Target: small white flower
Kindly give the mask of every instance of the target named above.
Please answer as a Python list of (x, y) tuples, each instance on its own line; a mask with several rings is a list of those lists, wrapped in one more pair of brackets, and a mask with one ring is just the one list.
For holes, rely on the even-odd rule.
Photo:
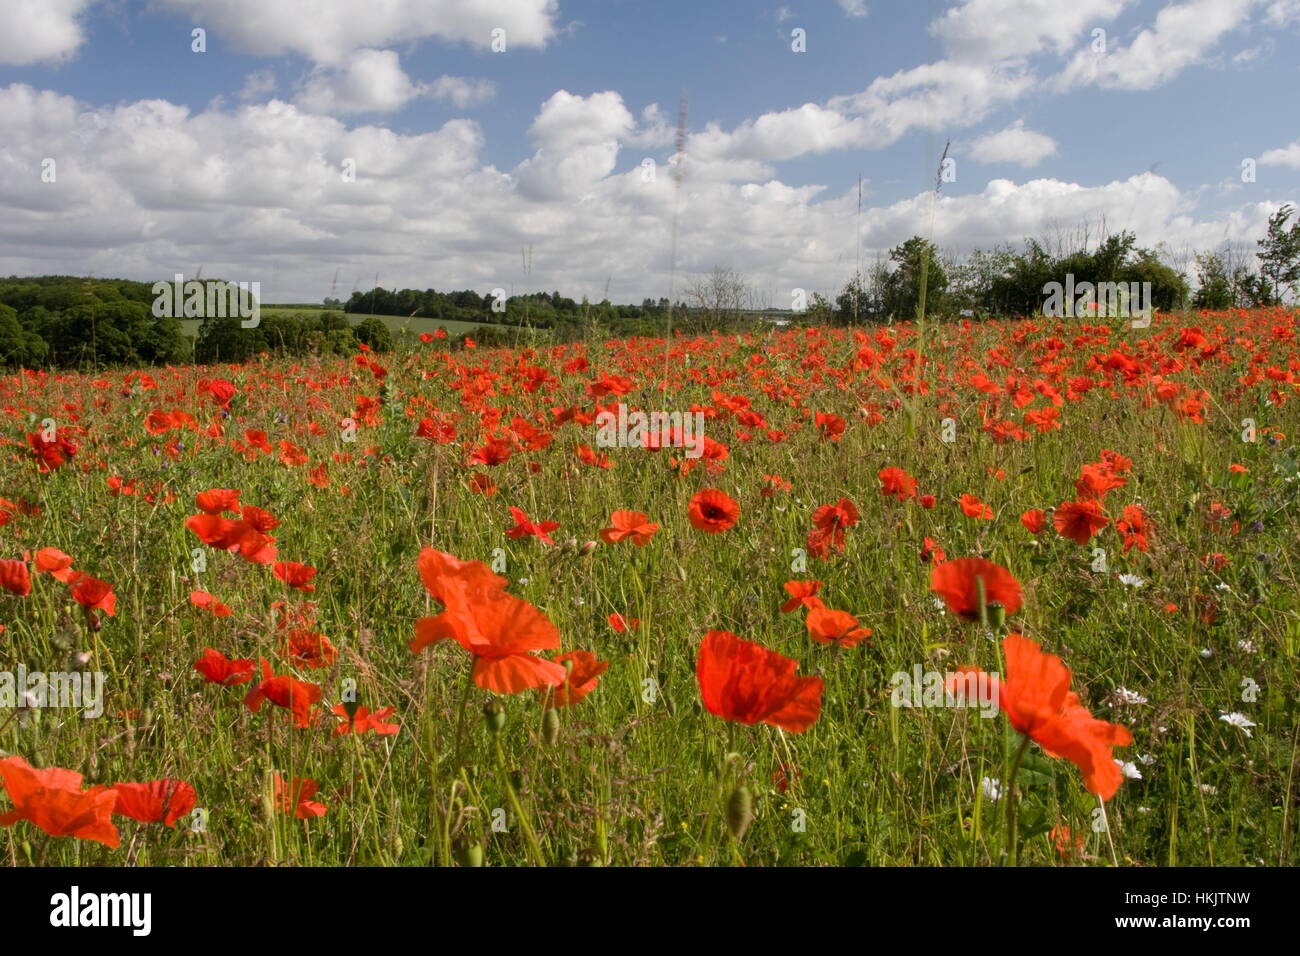
[(940, 598), (934, 598), (933, 601), (936, 608), (940, 610), (943, 610), (945, 606), (945, 602)]
[(1139, 813), (1148, 813), (1152, 812), (1150, 807), (1140, 806), (1137, 809)]
[(1229, 585), (1224, 582), (1221, 582), (1215, 585), (1216, 589), (1224, 591), (1230, 591), (1231, 589)]
[(981, 788), (985, 799), (991, 802), (998, 802), (1001, 798), (1001, 785), (999, 779), (993, 778), (983, 777), (981, 781)]
[(1257, 726), (1254, 722), (1250, 720), (1247, 716), (1239, 712), (1228, 713), (1222, 714), (1219, 719), (1242, 730), (1248, 737), (1253, 737), (1249, 728)]
[(517, 583), (521, 586), (527, 585), (530, 579), (526, 577), (519, 578)]
[(1238, 641), (1237, 645), (1238, 649), (1246, 653), (1255, 653), (1257, 649), (1256, 644), (1252, 641), (1243, 639)]
[(1150, 766), (1156, 762), (1156, 758), (1150, 754), (1140, 754), (1137, 761), (1146, 766)]
[(1148, 699), (1138, 693), (1121, 686), (1115, 689), (1114, 694), (1122, 704), (1131, 705), (1148, 704)]
[(1201, 784), (1200, 788), (1202, 792), (1211, 795), (1217, 794), (1217, 788), (1208, 784)]
[(1125, 778), (1130, 779), (1138, 780), (1142, 779), (1142, 774), (1134, 762), (1126, 762), (1116, 759), (1115, 762), (1120, 768)]
[(1126, 573), (1118, 576), (1118, 580), (1123, 584), (1134, 589), (1140, 588), (1145, 585), (1145, 581), (1136, 575)]
[(1200, 651), (1200, 656), (1205, 659), (1210, 659), (1215, 655), (1212, 649), (1205, 648)]

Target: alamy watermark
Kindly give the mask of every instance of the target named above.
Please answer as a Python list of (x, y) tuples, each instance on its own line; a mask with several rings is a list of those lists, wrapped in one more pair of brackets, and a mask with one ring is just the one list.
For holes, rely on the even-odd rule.
[(260, 323), (260, 282), (242, 282), (236, 283), (193, 279), (185, 282), (182, 274), (176, 274), (173, 283), (156, 282), (150, 290), (155, 296), (151, 312), (155, 317), (196, 318), (240, 318), (242, 328), (256, 328)]
[(891, 677), (891, 704), (895, 707), (978, 707), (982, 718), (995, 718), (999, 709), (999, 683), (997, 674), (981, 671), (946, 672), (926, 670), (918, 662), (911, 672), (895, 672)]
[(69, 708), (84, 709), (83, 718), (96, 719), (103, 714), (105, 673), (96, 671), (52, 672), (30, 671), (23, 665), (19, 665), (16, 671), (0, 671), (0, 708)]
[(1044, 316), (1058, 318), (1090, 317), (1097, 318), (1133, 318), (1132, 328), (1144, 328), (1149, 326), (1153, 312), (1151, 282), (1083, 282), (1076, 284), (1073, 274), (1067, 274), (1064, 284), (1055, 281), (1046, 283), (1041, 291), (1047, 297), (1043, 307)]
[(654, 448), (667, 447), (680, 447), (686, 449), (685, 456), (691, 459), (700, 458), (704, 449), (704, 412), (673, 412), (653, 411), (648, 413), (640, 411), (628, 412), (626, 404), (620, 403), (616, 412), (602, 411), (596, 417), (597, 432), (596, 443), (599, 448), (628, 447)]

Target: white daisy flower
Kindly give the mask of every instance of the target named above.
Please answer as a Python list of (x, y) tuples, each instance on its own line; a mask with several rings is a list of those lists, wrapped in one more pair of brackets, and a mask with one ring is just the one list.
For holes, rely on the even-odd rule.
[(1242, 730), (1248, 737), (1253, 737), (1249, 728), (1257, 726), (1254, 722), (1250, 720), (1247, 716), (1239, 712), (1228, 713), (1222, 714), (1219, 719)]
[(1127, 705), (1138, 705), (1148, 703), (1148, 699), (1138, 693), (1121, 686), (1115, 689), (1113, 693), (1119, 700), (1120, 703)]
[(984, 799), (990, 802), (997, 802), (1002, 798), (1000, 779), (983, 777), (981, 781), (981, 789), (983, 793)]
[(1125, 778), (1137, 780), (1143, 779), (1140, 771), (1134, 762), (1126, 762), (1116, 759), (1115, 762), (1120, 768)]
[(1126, 573), (1118, 576), (1118, 580), (1123, 584), (1134, 589), (1140, 588), (1145, 585), (1145, 581), (1136, 575)]
[(1257, 649), (1256, 644), (1252, 641), (1243, 639), (1238, 641), (1237, 645), (1238, 649), (1246, 653), (1255, 653)]

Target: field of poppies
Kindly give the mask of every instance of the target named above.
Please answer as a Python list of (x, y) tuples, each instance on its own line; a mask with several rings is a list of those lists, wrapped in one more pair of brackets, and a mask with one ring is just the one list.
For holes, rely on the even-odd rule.
[[(27, 372), (0, 379), (0, 776), (0, 848), (10, 865), (1295, 865), (1300, 792), (1300, 599), (1297, 592), (1300, 372), (1295, 311), (1159, 314), (1149, 328), (1089, 319), (827, 328), (583, 343), (533, 350), (456, 349), (428, 334), (416, 349), (352, 360), (66, 374)], [(606, 411), (628, 424), (610, 448)]]

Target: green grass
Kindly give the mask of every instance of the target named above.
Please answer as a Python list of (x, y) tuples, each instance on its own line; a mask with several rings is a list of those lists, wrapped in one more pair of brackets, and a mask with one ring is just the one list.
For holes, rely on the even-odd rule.
[[(512, 387), (485, 400), (527, 418), (573, 404), (591, 408), (584, 386), (606, 370), (636, 379), (627, 403), (678, 410), (717, 404), (712, 391), (745, 395), (788, 439), (739, 441), (735, 420), (709, 420), (705, 432), (731, 449), (719, 473), (673, 471), (667, 450), (612, 449), (613, 469), (583, 466), (573, 450), (594, 443), (594, 427), (565, 425), (544, 450), (520, 450), (501, 467), (466, 468), (483, 408), (465, 404), (433, 348), (387, 357), (382, 420), (346, 444), (335, 424), (380, 387), (349, 361), (319, 370), (310, 389), (287, 364), (247, 367), (229, 421), (195, 397), (196, 373), (154, 371), (161, 389), (124, 397), (75, 376), (23, 385), (25, 406), (63, 421), (67, 402), (88, 432), (73, 465), (39, 476), (20, 448), (6, 464), (0, 496), (39, 503), (41, 515), (11, 518), (3, 557), (51, 545), (118, 589), (118, 613), (92, 634), (62, 585), (41, 574), (28, 598), (0, 597), (4, 666), (68, 670), (79, 652), (108, 675), (105, 717), (89, 721), (70, 711), (0, 713), (0, 747), (37, 765), (74, 768), (91, 784), (175, 776), (192, 783), (208, 815), (205, 833), (120, 820), (122, 848), (47, 836), (25, 821), (0, 832), (0, 849), (12, 864), (450, 865), (478, 844), (487, 866), (529, 864), (528, 824), (547, 864), (986, 865), (1002, 861), (1006, 806), (982, 796), (981, 778), (1005, 779), (1017, 742), (1006, 721), (959, 709), (900, 709), (890, 706), (891, 673), (972, 664), (1000, 671), (997, 642), (935, 605), (920, 547), (928, 535), (953, 558), (980, 553), (1008, 567), (1025, 586), (1026, 606), (1009, 624), (1063, 657), (1093, 714), (1129, 726), (1136, 743), (1115, 753), (1141, 769), (1106, 806), (1109, 832), (1094, 830), (1096, 806), (1074, 765), (1031, 748), (1019, 774), (1021, 864), (1295, 866), (1300, 628), (1297, 573), (1296, 397), (1277, 409), (1263, 403), (1270, 382), (1227, 403), (1245, 361), (1178, 376), (1215, 396), (1206, 424), (1182, 421), (1165, 406), (1101, 387), (1062, 407), (1063, 429), (996, 446), (980, 429), (980, 393), (915, 395), (916, 421), (903, 408), (871, 427), (858, 408), (893, 400), (861, 374), (840, 388), (826, 369), (847, 367), (861, 345), (843, 332), (818, 333), (826, 365), (809, 367), (803, 330), (732, 342), (701, 339), (666, 361), (655, 350), (584, 343), (559, 356), (533, 355), (558, 381), (534, 393)], [(448, 641), (413, 655), (414, 620), (438, 610), (421, 586), (415, 558), (429, 544), (465, 559), (502, 560), (510, 591), (545, 610), (568, 649), (590, 649), (610, 665), (593, 694), (562, 713), (558, 741), (547, 746), (535, 695), (508, 697), (499, 765), (464, 650)], [(330, 737), (333, 717), (314, 730), (296, 730), (281, 708), (245, 709), (242, 687), (206, 685), (191, 668), (207, 646), (233, 657), (268, 658), (284, 674), (270, 603), (298, 598), (265, 568), (205, 547), (182, 525), (199, 490), (237, 487), (243, 501), (276, 514), (279, 557), (317, 566), (318, 626), (341, 650), (336, 666), (298, 674), (321, 685), (331, 707), (351, 679), (366, 707), (396, 706), (397, 736)], [(805, 734), (726, 723), (701, 707), (695, 656), (707, 630), (726, 629), (791, 657), (826, 682), (821, 716)], [(1048, 530), (1035, 539), (1018, 523), (1020, 512), (1072, 500), (1075, 476), (1107, 448), (1134, 460), (1128, 485), (1107, 495), (1107, 513), (1141, 501), (1155, 527), (1150, 554), (1124, 553), (1113, 527), (1082, 549)], [(823, 579), (822, 598), (874, 630), (870, 644), (842, 650), (810, 642), (799, 613), (779, 614), (787, 579)], [(195, 431), (149, 436), (141, 421), (153, 407), (180, 407), (234, 439), (255, 428), (305, 449), (307, 467), (242, 454)], [(848, 496), (862, 512), (842, 556), (799, 563), (814, 508)], [(932, 329), (931, 360), (982, 359), (995, 343), (1032, 368), (1032, 356), (1003, 339), (1003, 328)], [(327, 815), (306, 821), (267, 811), (270, 773), (316, 778)], [(723, 488), (743, 507), (737, 527), (713, 537), (687, 523), (688, 499), (703, 487)], [(624, 507), (663, 525), (644, 549), (625, 543), (579, 552)], [(801, 407), (846, 418), (843, 440), (823, 442), (800, 408), (761, 392), (772, 379), (793, 383)], [(506, 537), (509, 504), (560, 525), (554, 547)], [(936, 508), (882, 498), (876, 473), (888, 465), (909, 470)], [(723, 808), (740, 780), (753, 791), (756, 820), (741, 844), (728, 835)], [(464, 447), (412, 438), (414, 423), (434, 409), (457, 413)], [(116, 474), (175, 494), (172, 502), (111, 495), (105, 481)], [(518, 356), (481, 350), (460, 357), (508, 378)], [(236, 610), (220, 620), (188, 604), (191, 589), (207, 590)], [(954, 500), (967, 491), (992, 504), (996, 521), (966, 519)], [(1241, 417), (1286, 433), (1279, 443), (1241, 441)], [(1047, 832), (1060, 824), (1085, 837), (1081, 852), (1059, 854)], [(490, 498), (467, 491), (470, 472), (488, 471), (501, 490)], [(1235, 536), (1206, 518), (1216, 500), (1242, 522)], [(1239, 710), (1256, 722), (1250, 738), (1218, 717)], [(1142, 694), (1147, 704), (1107, 706), (1119, 686)], [(792, 491), (759, 496), (766, 474), (792, 482)], [(642, 620), (636, 633), (614, 633), (611, 612)], [(328, 466), (328, 489), (305, 481), (316, 464)], [(957, 419), (956, 442), (941, 441), (940, 419)], [(468, 716), (459, 767), (455, 743), (462, 706)], [(1209, 571), (1199, 557), (1221, 551), (1231, 562)], [(563, 371), (573, 354), (587, 355), (589, 372)], [(1092, 546), (1106, 549), (1107, 572), (1094, 571)], [(773, 783), (781, 765), (793, 766), (784, 794)], [(1116, 573), (1137, 574), (1146, 585), (1128, 589)], [(1259, 685), (1255, 701), (1243, 702), (1243, 679)], [(1065, 353), (1080, 363), (1101, 344)], [(510, 779), (526, 819), (511, 809)]]

